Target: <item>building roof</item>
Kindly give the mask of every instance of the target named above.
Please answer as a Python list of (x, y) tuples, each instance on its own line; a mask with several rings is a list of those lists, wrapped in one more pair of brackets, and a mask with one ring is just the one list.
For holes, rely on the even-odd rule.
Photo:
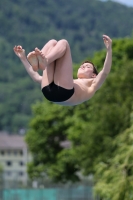
[(16, 135), (10, 135), (6, 133), (0, 132), (0, 149), (22, 149), (27, 148), (27, 146), (24, 140), (24, 136)]

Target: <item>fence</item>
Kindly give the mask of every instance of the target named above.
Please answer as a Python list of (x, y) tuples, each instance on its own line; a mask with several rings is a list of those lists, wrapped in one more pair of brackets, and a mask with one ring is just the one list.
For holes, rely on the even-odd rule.
[(81, 186), (74, 186), (67, 188), (55, 188), (37, 189), (5, 189), (1, 191), (1, 198), (0, 200), (94, 200), (93, 196), (92, 187), (88, 186), (84, 186), (80, 185)]

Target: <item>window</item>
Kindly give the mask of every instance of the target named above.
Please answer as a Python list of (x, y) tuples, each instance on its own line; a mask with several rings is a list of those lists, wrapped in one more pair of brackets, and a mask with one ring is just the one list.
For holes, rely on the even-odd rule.
[(7, 166), (11, 166), (12, 164), (12, 162), (10, 161), (8, 161), (6, 162)]
[(11, 171), (7, 171), (5, 172), (6, 176), (11, 176), (12, 174), (12, 172)]
[(5, 156), (3, 155), (5, 155), (5, 151), (3, 150), (1, 150), (1, 155)]
[(20, 155), (23, 155), (23, 151), (21, 149), (19, 152)]
[(24, 172), (20, 171), (19, 174), (19, 176), (23, 176), (24, 174)]
[(24, 162), (22, 161), (20, 161), (19, 164), (20, 166), (24, 166)]
[(7, 150), (7, 154), (10, 155), (11, 153), (11, 151), (9, 150)]
[(17, 151), (15, 149), (13, 153), (16, 157), (17, 154)]

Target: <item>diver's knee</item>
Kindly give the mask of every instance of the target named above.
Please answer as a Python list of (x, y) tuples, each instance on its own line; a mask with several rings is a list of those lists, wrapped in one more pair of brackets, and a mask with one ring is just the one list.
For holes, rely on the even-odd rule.
[(54, 39), (52, 39), (48, 42), (52, 45), (55, 46), (57, 43), (58, 42)]
[(69, 47), (69, 44), (67, 40), (66, 39), (62, 39), (61, 41), (60, 39), (61, 44), (65, 47), (67, 47), (65, 48)]

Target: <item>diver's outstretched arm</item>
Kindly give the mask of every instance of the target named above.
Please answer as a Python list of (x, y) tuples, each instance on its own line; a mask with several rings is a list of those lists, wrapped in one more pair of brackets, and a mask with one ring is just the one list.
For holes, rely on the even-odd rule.
[(103, 38), (105, 46), (107, 51), (106, 53), (106, 57), (104, 63), (103, 68), (96, 77), (93, 82), (91, 88), (92, 86), (93, 91), (97, 91), (102, 85), (107, 77), (110, 71), (112, 63), (112, 41), (110, 37), (106, 35), (103, 35)]
[(23, 46), (15, 46), (13, 49), (15, 53), (20, 59), (24, 66), (26, 70), (32, 79), (32, 80), (36, 82), (41, 83), (42, 79), (42, 75), (41, 77), (37, 72), (35, 72), (30, 64), (27, 59), (25, 54), (25, 50), (21, 47)]
[(103, 38), (105, 46), (107, 50), (106, 56), (104, 64), (102, 71), (107, 74), (109, 74), (111, 68), (112, 62), (112, 41), (110, 37), (106, 35), (103, 35)]

